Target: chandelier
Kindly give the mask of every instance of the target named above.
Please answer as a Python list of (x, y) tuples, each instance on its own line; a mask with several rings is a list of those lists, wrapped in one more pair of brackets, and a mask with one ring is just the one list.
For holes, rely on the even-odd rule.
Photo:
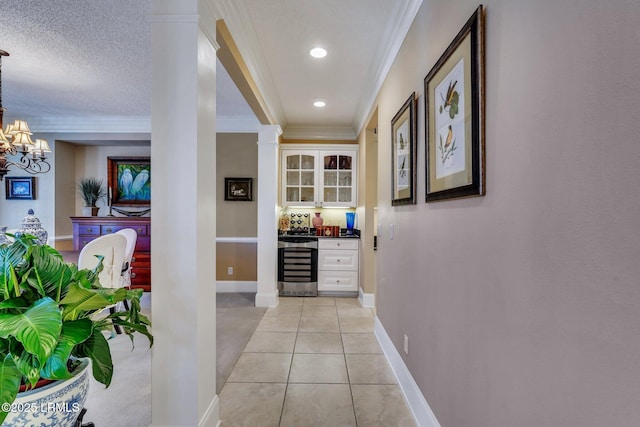
[[(9, 171), (9, 167), (15, 167), (31, 174), (45, 173), (49, 171), (51, 167), (47, 161), (45, 153), (52, 152), (46, 140), (37, 138), (34, 142), (31, 138), (32, 133), (25, 120), (16, 120), (13, 124), (9, 124), (3, 132), (3, 117), (4, 109), (2, 106), (2, 90), (1, 73), (2, 57), (10, 54), (6, 52), (0, 49), (0, 182)], [(15, 156), (20, 155), (19, 161), (8, 161), (7, 155)]]

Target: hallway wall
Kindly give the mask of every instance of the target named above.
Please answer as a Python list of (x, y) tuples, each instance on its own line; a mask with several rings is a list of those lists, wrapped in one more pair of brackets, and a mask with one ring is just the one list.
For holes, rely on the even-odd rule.
[[(379, 217), (382, 233), (379, 239), (377, 314), (443, 427), (633, 426), (640, 420), (640, 375), (640, 330), (637, 323), (640, 317), (640, 197), (640, 143), (640, 84), (639, 1), (556, 0), (487, 0), (486, 35), (486, 196), (425, 204), (424, 77), (479, 4), (468, 0), (425, 0), (378, 97), (379, 137)], [(412, 91), (419, 93), (418, 124), (418, 203), (412, 206), (390, 207), (390, 151), (391, 119)], [(409, 336), (409, 356), (402, 352), (403, 334)], [(389, 239), (392, 224), (395, 238)]]

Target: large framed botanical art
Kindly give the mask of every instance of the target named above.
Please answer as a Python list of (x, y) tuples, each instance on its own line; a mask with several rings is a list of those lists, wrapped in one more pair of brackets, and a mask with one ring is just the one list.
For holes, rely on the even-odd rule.
[(463, 197), (479, 196), (485, 194), (484, 106), (484, 11), (481, 4), (424, 79), (425, 107), (426, 181), (426, 202)]
[(149, 206), (151, 194), (151, 166), (149, 157), (108, 157), (108, 185), (111, 201), (111, 206)]
[(416, 108), (415, 91), (405, 102), (391, 121), (392, 133), (392, 205), (416, 204), (416, 120), (415, 120)]

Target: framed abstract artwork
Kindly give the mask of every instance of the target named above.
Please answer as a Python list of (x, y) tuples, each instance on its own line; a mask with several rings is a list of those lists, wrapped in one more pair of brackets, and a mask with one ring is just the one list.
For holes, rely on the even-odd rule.
[(151, 195), (151, 166), (149, 157), (108, 157), (108, 186), (109, 196), (111, 200), (111, 206), (149, 206)]
[(4, 178), (6, 189), (6, 199), (12, 200), (33, 200), (36, 198), (35, 187), (35, 177), (11, 177), (7, 176)]
[(416, 203), (416, 120), (415, 120), (416, 108), (415, 91), (404, 103), (400, 109), (393, 118), (391, 122), (392, 134), (392, 197), (391, 201), (393, 206)]
[(473, 14), (424, 79), (425, 108), (426, 178), (426, 202), (464, 197), (485, 195), (484, 86), (484, 12), (482, 4)]

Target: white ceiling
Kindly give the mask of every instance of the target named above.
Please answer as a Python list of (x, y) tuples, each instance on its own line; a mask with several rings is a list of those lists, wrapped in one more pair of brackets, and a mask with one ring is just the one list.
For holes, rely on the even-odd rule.
[[(128, 132), (149, 132), (151, 104), (150, 0), (0, 0), (0, 48), (11, 54), (2, 61), (2, 97), (6, 123), (18, 117), (28, 119), (34, 131), (100, 132), (106, 130)], [(353, 137), (362, 126), (384, 77), (422, 0), (210, 0), (215, 13), (223, 16), (272, 114), (290, 137)], [(220, 64), (217, 81), (218, 121), (221, 130), (251, 131), (257, 120)], [(310, 57), (308, 51), (318, 44), (330, 52), (322, 61)], [(311, 105), (315, 98), (326, 99), (327, 107), (319, 110)]]

